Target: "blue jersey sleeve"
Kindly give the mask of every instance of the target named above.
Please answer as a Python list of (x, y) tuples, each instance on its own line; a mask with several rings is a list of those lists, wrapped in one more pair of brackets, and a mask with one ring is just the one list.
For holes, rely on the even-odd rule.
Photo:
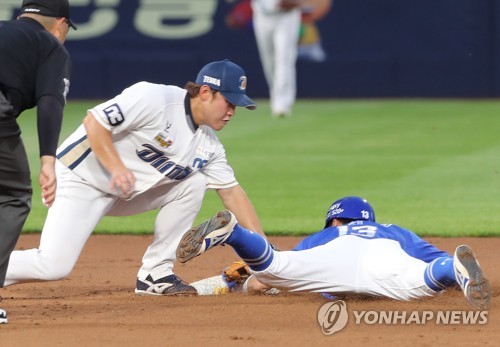
[(408, 230), (395, 225), (384, 225), (385, 228), (384, 233), (388, 233), (387, 237), (398, 241), (407, 254), (413, 257), (428, 263), (437, 258), (442, 257), (449, 257), (450, 255), (424, 240), (414, 233)]

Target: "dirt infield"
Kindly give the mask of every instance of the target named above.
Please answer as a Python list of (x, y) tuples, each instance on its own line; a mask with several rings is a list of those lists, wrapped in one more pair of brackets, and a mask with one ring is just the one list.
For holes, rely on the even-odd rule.
[[(410, 303), (376, 299), (346, 298), (349, 317), (348, 324), (344, 329), (329, 336), (323, 334), (317, 319), (318, 309), (327, 302), (322, 296), (313, 294), (267, 296), (247, 296), (236, 294), (213, 297), (147, 297), (134, 295), (135, 278), (143, 253), (153, 236), (105, 236), (97, 235), (90, 238), (74, 271), (67, 280), (50, 283), (24, 284), (0, 290), (4, 300), (0, 304), (9, 314), (9, 324), (0, 326), (0, 346), (142, 346), (146, 345), (167, 346), (305, 346), (320, 345), (417, 346), (496, 346), (500, 340), (500, 318), (497, 299), (500, 280), (499, 259), (500, 239), (428, 239), (441, 248), (451, 253), (458, 244), (466, 243), (472, 246), (494, 288), (493, 305), (486, 316), (487, 324), (464, 324), (452, 319), (447, 324), (434, 318), (440, 313), (462, 315), (461, 311), (471, 311), (460, 290), (451, 290), (435, 298)], [(236, 258), (230, 247), (220, 247), (186, 264), (176, 264), (176, 273), (189, 282), (214, 275)], [(425, 311), (435, 316), (423, 325), (414, 320), (412, 324), (370, 324), (380, 311), (394, 310), (409, 317), (415, 310), (420, 318)], [(38, 245), (39, 235), (22, 235), (17, 248), (32, 248)], [(281, 237), (270, 239), (282, 249), (289, 249), (299, 241), (295, 238)], [(356, 325), (354, 311), (373, 311), (367, 318)]]

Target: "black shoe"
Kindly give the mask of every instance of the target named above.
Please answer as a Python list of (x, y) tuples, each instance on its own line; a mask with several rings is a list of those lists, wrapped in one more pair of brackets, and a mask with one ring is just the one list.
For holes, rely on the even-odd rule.
[(148, 275), (145, 280), (137, 279), (137, 285), (135, 291), (136, 294), (147, 295), (186, 296), (193, 295), (197, 295), (197, 292), (195, 288), (182, 280), (174, 274), (167, 276), (154, 281), (151, 276), (152, 275)]
[(0, 324), (4, 324), (8, 323), (7, 312), (5, 310), (1, 309), (0, 310)]

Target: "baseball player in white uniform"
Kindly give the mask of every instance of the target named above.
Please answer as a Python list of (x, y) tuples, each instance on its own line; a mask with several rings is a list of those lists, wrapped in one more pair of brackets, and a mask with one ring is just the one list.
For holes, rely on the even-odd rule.
[(296, 96), (296, 64), (301, 17), (300, 0), (252, 0), (253, 20), (253, 26), (261, 62), (266, 80), (269, 88), (272, 115), (276, 117), (290, 116)]
[(126, 89), (119, 95), (89, 110), (82, 124), (58, 149), (56, 166), (58, 183), (55, 202), (50, 209), (43, 229), (39, 249), (12, 252), (5, 282), (6, 286), (21, 282), (59, 280), (70, 274), (88, 238), (101, 218), (106, 215), (123, 216), (159, 209), (154, 228), (154, 240), (145, 253), (142, 266), (138, 273), (136, 293), (158, 295), (196, 294), (196, 290), (173, 273), (176, 248), (183, 231), (191, 226), (200, 208), (206, 189), (216, 189), (224, 205), (235, 213), (245, 226), (262, 231), (261, 226), (253, 206), (244, 191), (239, 185), (232, 169), (227, 162), (224, 148), (214, 133), (225, 126), (234, 115), (236, 105), (254, 110), (255, 104), (245, 93), (247, 79), (242, 68), (228, 60), (209, 63), (200, 70), (195, 83), (189, 81), (185, 89), (174, 86), (139, 82)]
[(278, 252), (273, 250), (265, 238), (240, 226), (231, 211), (223, 211), (208, 221), (186, 232), (177, 249), (178, 261), (185, 262), (201, 254), (216, 245), (229, 244), (249, 267), (253, 275), (243, 284), (248, 288), (260, 291), (276, 288), (281, 290), (319, 292), (328, 297), (344, 293), (354, 293), (386, 297), (398, 300), (408, 300), (432, 296), (458, 283), (467, 299), (474, 307), (485, 309), (489, 307), (492, 291), (470, 247), (463, 245), (457, 247), (453, 257), (423, 240), (412, 232), (396, 225), (376, 223), (374, 210), (366, 200), (359, 197), (351, 196), (336, 200), (328, 210), (324, 229), (304, 239), (291, 251)]

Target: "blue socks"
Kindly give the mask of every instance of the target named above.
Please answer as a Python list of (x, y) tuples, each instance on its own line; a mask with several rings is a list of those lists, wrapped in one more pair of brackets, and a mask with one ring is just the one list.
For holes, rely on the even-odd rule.
[(235, 251), (250, 268), (255, 271), (261, 271), (266, 269), (271, 263), (274, 257), (273, 251), (270, 245), (264, 237), (259, 234), (253, 232), (242, 227), (237, 223), (231, 234), (225, 243), (233, 247)]
[(453, 264), (453, 257), (441, 257), (434, 260), (428, 265), (424, 274), (424, 278), (426, 285), (430, 288), (435, 291), (440, 291), (449, 287), (456, 283), (455, 274)]

